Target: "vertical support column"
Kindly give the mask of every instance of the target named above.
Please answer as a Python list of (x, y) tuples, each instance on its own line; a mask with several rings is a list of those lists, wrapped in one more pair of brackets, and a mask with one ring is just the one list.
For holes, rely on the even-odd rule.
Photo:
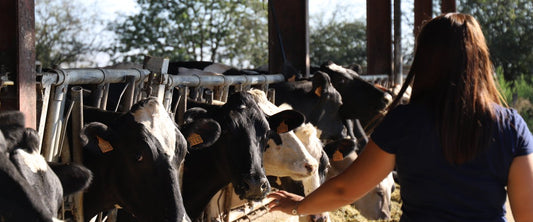
[(9, 79), (15, 82), (14, 86), (3, 89), (0, 93), (0, 111), (9, 110), (19, 110), (25, 114), (25, 119), (26, 127), (36, 128), (37, 124), (36, 117), (36, 82), (35, 59), (35, 43), (34, 0), (9, 0), (7, 1), (0, 1), (0, 37), (0, 75), (8, 75)]
[(432, 2), (431, 0), (414, 0), (414, 12), (415, 16), (414, 27), (414, 33), (415, 37), (417, 35), (421, 25), (422, 25), (425, 20), (428, 20), (432, 18), (433, 7)]
[(456, 12), (456, 0), (441, 0), (441, 12), (444, 13), (452, 12)]
[(394, 56), (394, 74), (391, 83), (399, 85), (403, 84), (403, 65), (402, 52), (401, 47), (402, 49), (401, 39), (402, 41), (401, 32), (401, 19), (402, 15), (401, 6), (401, 0), (394, 0)]
[[(309, 66), (310, 62), (309, 57), (308, 4), (308, 0), (292, 0), (288, 1), (280, 0), (269, 0), (268, 26), (269, 32), (269, 73), (282, 73), (284, 62), (290, 63), (299, 72), (305, 77), (309, 75)], [(281, 46), (283, 46), (287, 61), (283, 61)], [(280, 44), (279, 37), (282, 39), (282, 44)], [(274, 21), (273, 13), (276, 17)], [(273, 9), (274, 13), (269, 9)]]
[(391, 0), (367, 0), (367, 65), (368, 63), (367, 72), (369, 74), (384, 74), (391, 75), (392, 71), (392, 45), (391, 22)]

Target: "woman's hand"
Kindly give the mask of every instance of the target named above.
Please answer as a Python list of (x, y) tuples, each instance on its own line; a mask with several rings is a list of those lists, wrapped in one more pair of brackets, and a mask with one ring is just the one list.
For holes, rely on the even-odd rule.
[(297, 211), (297, 207), (299, 203), (303, 198), (304, 197), (282, 190), (274, 192), (273, 192), (267, 195), (267, 197), (275, 199), (268, 204), (268, 208), (272, 211), (281, 211), (288, 214), (293, 214), (293, 210)]

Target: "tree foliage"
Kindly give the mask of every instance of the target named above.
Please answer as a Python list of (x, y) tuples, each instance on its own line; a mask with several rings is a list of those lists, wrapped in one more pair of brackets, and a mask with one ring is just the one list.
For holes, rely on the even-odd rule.
[(478, 20), (481, 25), (491, 53), (491, 59), (496, 67), (501, 66), (506, 80), (515, 81), (522, 75), (532, 75), (533, 69), (533, 16), (533, 2), (530, 0), (460, 0), (459, 11), (473, 15)]
[(311, 27), (309, 44), (311, 65), (315, 65), (318, 66), (329, 60), (342, 65), (349, 65), (353, 64), (366, 65), (366, 28), (365, 21), (356, 20), (352, 21), (336, 21), (333, 17), (329, 22), (317, 21), (316, 23), (316, 27)]
[(76, 66), (76, 64), (83, 63), (91, 64), (91, 60), (86, 56), (92, 53), (104, 50), (96, 41), (96, 36), (88, 34), (96, 25), (102, 25), (103, 21), (97, 17), (91, 15), (91, 11), (84, 7), (78, 2), (71, 0), (39, 0), (35, 2), (35, 30), (36, 40), (35, 44), (36, 52), (36, 59), (41, 62), (42, 66), (46, 68), (54, 68), (62, 66)]
[(118, 36), (118, 44), (113, 47), (111, 51), (123, 56), (112, 58), (118, 61), (137, 61), (143, 58), (139, 55), (147, 55), (167, 57), (173, 60), (198, 60), (223, 62), (238, 66), (242, 66), (247, 63), (257, 66), (266, 63), (267, 57), (268, 28), (267, 23), (267, 14), (265, 3), (259, 0), (163, 0), (159, 1), (147, 0), (137, 0), (140, 9), (139, 13), (128, 17), (124, 23), (115, 23), (111, 28)]

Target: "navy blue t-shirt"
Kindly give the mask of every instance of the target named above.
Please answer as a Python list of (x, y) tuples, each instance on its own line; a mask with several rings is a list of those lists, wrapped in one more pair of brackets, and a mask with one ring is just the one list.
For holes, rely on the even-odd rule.
[(494, 128), (492, 139), (488, 147), (473, 160), (461, 165), (451, 165), (444, 157), (439, 141), (434, 119), (428, 109), (420, 105), (409, 104), (399, 106), (391, 111), (374, 131), (371, 138), (379, 147), (385, 151), (396, 155), (396, 164), (402, 200), (402, 221), (505, 221), (505, 213), (504, 204), (506, 197), (506, 187), (510, 164), (515, 156), (525, 155), (533, 152), (533, 137), (522, 117), (515, 110), (494, 105), (499, 120)]

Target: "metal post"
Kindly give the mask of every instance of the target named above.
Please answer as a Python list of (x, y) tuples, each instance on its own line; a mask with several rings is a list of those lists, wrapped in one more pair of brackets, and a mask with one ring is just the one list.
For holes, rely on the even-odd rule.
[(179, 95), (180, 95), (178, 103), (178, 109), (177, 113), (178, 117), (178, 125), (183, 125), (184, 121), (184, 114), (187, 109), (187, 103), (188, 91), (188, 87), (184, 86), (179, 88)]
[(367, 72), (369, 74), (383, 74), (392, 75), (392, 46), (391, 23), (391, 0), (367, 0), (367, 65), (368, 63)]
[(432, 7), (433, 9), (432, 1), (426, 0), (414, 0), (414, 10), (415, 14), (414, 25), (414, 32), (415, 36), (418, 35), (418, 32), (422, 25), (424, 21), (432, 18), (432, 11), (433, 13)]
[(103, 85), (103, 92), (102, 97), (100, 103), (98, 107), (104, 110), (107, 110), (107, 103), (109, 92), (110, 84), (108, 83)]
[(46, 127), (43, 136), (42, 149), (42, 154), (47, 161), (52, 161), (55, 159), (56, 155), (55, 151), (57, 150), (57, 133), (61, 127), (62, 123), (59, 118), (63, 115), (64, 100), (67, 88), (66, 84), (53, 87), (55, 89), (53, 94), (50, 98), (49, 107), (47, 116), (46, 121), (47, 126)]
[(401, 85), (403, 80), (402, 78), (403, 72), (403, 63), (401, 47), (401, 17), (402, 13), (401, 8), (401, 0), (394, 0), (394, 74), (392, 80), (393, 78), (393, 85), (396, 84)]
[[(73, 162), (79, 164), (83, 164), (83, 157), (81, 141), (80, 136), (79, 136), (84, 124), (83, 117), (83, 88), (78, 86), (71, 88), (71, 96), (73, 100), (74, 106), (72, 113), (72, 139), (73, 143), (72, 150)], [(74, 195), (74, 200), (73, 215), (76, 221), (82, 222), (84, 217), (83, 216), (83, 192), (79, 192)]]
[(441, 0), (441, 12), (444, 13), (452, 12), (456, 12), (456, 0)]
[(46, 121), (48, 114), (48, 110), (50, 101), (50, 97), (52, 88), (52, 84), (56, 76), (54, 75), (47, 74), (43, 74), (41, 80), (41, 85), (42, 93), (41, 97), (42, 101), (41, 111), (39, 121), (38, 130), (39, 138), (41, 138), (41, 141), (39, 141), (39, 153), (41, 153), (42, 144), (42, 140), (44, 133), (46, 123), (45, 119)]
[(135, 77), (133, 76), (126, 76), (127, 88), (121, 102), (122, 106), (122, 110), (119, 110), (124, 112), (129, 110), (133, 104), (135, 91)]

